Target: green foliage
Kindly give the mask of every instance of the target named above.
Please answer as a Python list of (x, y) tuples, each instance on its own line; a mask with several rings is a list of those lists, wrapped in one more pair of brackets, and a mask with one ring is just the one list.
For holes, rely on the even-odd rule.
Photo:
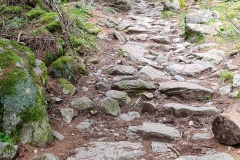
[(62, 23), (61, 25), (60, 21), (54, 21), (52, 22), (47, 24), (45, 28), (51, 33), (57, 33), (55, 32), (60, 33), (61, 33), (62, 29)]
[(230, 81), (230, 83), (232, 83), (233, 73), (232, 73), (228, 71), (224, 71), (220, 74), (219, 79), (220, 83), (224, 84), (225, 82)]
[(13, 28), (17, 29), (15, 28), (20, 28), (21, 27), (23, 18), (15, 17), (11, 20), (10, 20), (8, 24), (7, 25), (7, 29)]
[(34, 9), (26, 13), (27, 17), (31, 20), (39, 17), (42, 15), (46, 14), (46, 12), (42, 10), (36, 9)]
[(58, 14), (55, 12), (49, 12), (45, 14), (40, 18), (40, 22), (43, 24), (47, 24), (52, 22), (53, 21), (59, 21)]
[(3, 14), (7, 14), (11, 13), (16, 14), (20, 13), (22, 10), (20, 6), (8, 6), (4, 5), (6, 6), (1, 7), (1, 13)]
[(213, 97), (211, 95), (207, 95), (206, 97), (201, 96), (197, 97), (197, 100), (201, 102), (204, 102), (208, 100), (208, 101)]
[(123, 57), (129, 57), (130, 56), (129, 53), (126, 52), (121, 49), (119, 49), (118, 52), (119, 55)]
[(7, 143), (12, 144), (12, 141), (10, 137), (8, 137), (10, 136), (4, 133), (5, 132), (0, 132), (0, 142), (9, 142)]
[(109, 13), (114, 14), (117, 12), (114, 10), (114, 8), (107, 6), (106, 8), (105, 6), (105, 10)]

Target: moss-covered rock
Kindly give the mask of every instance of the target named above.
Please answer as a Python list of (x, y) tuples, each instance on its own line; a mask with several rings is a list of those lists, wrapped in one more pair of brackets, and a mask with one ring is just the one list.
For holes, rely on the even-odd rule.
[[(40, 81), (36, 77), (40, 75), (46, 75), (46, 69), (44, 65), (36, 63), (36, 59), (34, 54), (28, 47), (22, 46), (17, 43), (4, 39), (0, 39), (0, 46), (1, 50), (0, 55), (0, 66), (2, 73), (0, 76), (0, 84), (4, 98), (0, 99), (3, 107), (4, 112), (4, 116), (0, 117), (2, 120), (3, 124), (0, 124), (2, 127), (5, 133), (10, 134), (15, 141), (15, 142), (28, 143), (32, 145), (43, 147), (53, 143), (53, 139), (51, 134), (51, 130), (49, 125), (46, 111), (47, 105), (44, 89), (41, 85), (43, 85), (47, 79)], [(43, 73), (36, 75), (32, 68), (40, 67), (38, 65), (42, 65)], [(31, 136), (26, 135), (25, 125), (31, 126), (32, 130)], [(29, 141), (23, 141), (21, 137), (28, 137)]]
[(63, 94), (70, 95), (74, 95), (74, 94), (76, 90), (75, 86), (68, 81), (68, 80), (63, 78), (59, 78), (58, 81), (59, 82), (61, 86), (61, 90)]
[(84, 28), (86, 28), (88, 33), (92, 34), (96, 34), (100, 32), (101, 32), (101, 28), (100, 28), (93, 23), (89, 22), (87, 22), (84, 24)]
[(54, 77), (60, 78), (64, 78), (69, 80), (72, 82), (76, 82), (77, 79), (80, 74), (86, 75), (86, 67), (84, 63), (83, 59), (77, 56), (74, 57), (70, 56), (63, 56), (61, 57), (60, 57), (53, 63), (51, 72)]
[(45, 25), (45, 28), (51, 33), (56, 33), (54, 32), (60, 33), (62, 30), (62, 25), (60, 21), (57, 13), (55, 12), (48, 12), (43, 15), (42, 16), (40, 19), (41, 24)]
[(5, 142), (0, 142), (0, 159), (3, 160), (10, 160), (14, 159), (14, 158), (17, 153), (17, 149), (18, 149), (17, 145), (13, 145), (9, 143)]

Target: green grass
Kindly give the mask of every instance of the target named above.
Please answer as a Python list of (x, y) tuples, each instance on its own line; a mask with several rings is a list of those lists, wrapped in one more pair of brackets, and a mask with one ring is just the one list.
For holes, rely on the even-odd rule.
[(220, 83), (224, 84), (225, 83), (228, 81), (231, 83), (232, 83), (233, 73), (232, 73), (228, 71), (224, 71), (220, 74), (219, 79)]

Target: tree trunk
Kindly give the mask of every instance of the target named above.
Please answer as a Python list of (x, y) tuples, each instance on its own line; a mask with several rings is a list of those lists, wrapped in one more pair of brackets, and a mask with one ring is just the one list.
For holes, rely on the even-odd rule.
[(239, 100), (234, 104), (232, 105), (226, 110), (221, 114), (215, 118), (212, 124), (212, 129), (213, 133), (218, 141), (223, 144), (228, 145), (233, 145), (240, 144), (240, 102)]

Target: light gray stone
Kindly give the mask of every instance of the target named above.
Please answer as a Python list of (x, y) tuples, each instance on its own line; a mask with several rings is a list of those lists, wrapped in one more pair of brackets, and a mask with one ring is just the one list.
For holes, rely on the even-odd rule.
[[(154, 136), (165, 139), (173, 140), (177, 140), (180, 136), (180, 132), (176, 129), (172, 127), (170, 127), (160, 123), (152, 123), (144, 122), (142, 125), (135, 127), (135, 132), (140, 132), (144, 135), (142, 136)], [(134, 132), (133, 128), (134, 126), (130, 129), (130, 130)]]
[(174, 79), (178, 81), (184, 81), (186, 79), (183, 77), (178, 75), (174, 75)]
[(239, 87), (240, 85), (240, 74), (235, 74), (233, 77), (233, 87)]
[(206, 25), (202, 24), (199, 24), (187, 23), (185, 27), (185, 33), (188, 35), (194, 34), (207, 35), (213, 36), (217, 34), (218, 34), (217, 29), (217, 27), (213, 26)]
[(93, 108), (94, 107), (94, 103), (89, 98), (84, 96), (85, 97), (79, 98), (77, 98), (72, 101), (71, 102), (71, 106), (81, 111)]
[(218, 153), (216, 154), (210, 155), (198, 156), (200, 157), (194, 156), (189, 156), (191, 155), (187, 156), (182, 156), (176, 159), (177, 160), (194, 160), (192, 159), (197, 160), (233, 160), (235, 159), (228, 154), (226, 153)]
[(165, 0), (163, 1), (164, 7), (164, 9), (167, 10), (178, 10), (182, 7), (181, 6), (179, 2), (179, 0)]
[(170, 65), (166, 67), (165, 68), (165, 69), (169, 74), (174, 75), (178, 74), (179, 75), (194, 76), (198, 76), (201, 72), (209, 70), (213, 67), (209, 65), (195, 64), (173, 64), (171, 65)]
[(53, 130), (52, 128), (52, 135), (57, 139), (61, 141), (65, 140), (64, 139), (64, 136), (58, 132)]
[(212, 133), (197, 133), (193, 134), (193, 136), (191, 138), (192, 141), (202, 141), (211, 139), (213, 137)]
[(117, 31), (114, 31), (114, 35), (116, 38), (117, 39), (122, 42), (126, 41), (125, 40), (123, 36)]
[(41, 160), (59, 160), (59, 158), (58, 157), (53, 155), (54, 154), (44, 154), (41, 158)]
[(143, 151), (142, 152), (143, 146), (141, 143), (133, 142), (122, 141), (118, 142), (92, 142), (87, 144), (87, 147), (78, 148), (76, 149), (76, 153), (75, 155), (68, 158), (66, 159), (69, 160), (83, 159), (92, 160), (105, 160), (103, 159), (110, 160), (132, 160), (136, 159), (145, 155), (146, 153), (147, 152)]
[(140, 116), (140, 114), (138, 112), (134, 111), (133, 112), (129, 112), (126, 114), (122, 114), (118, 117), (122, 120), (125, 121), (130, 121), (136, 118), (139, 118)]
[(103, 99), (100, 101), (100, 106), (105, 113), (108, 114), (115, 116), (119, 115), (121, 112), (118, 101), (113, 99), (109, 97), (107, 97)]
[(167, 36), (154, 36), (148, 39), (151, 40), (152, 40), (158, 43), (165, 44), (169, 44), (171, 41), (169, 37)]
[(127, 33), (156, 33), (156, 31), (154, 31), (141, 27), (129, 27), (127, 31)]
[(159, 70), (157, 70), (154, 68), (150, 66), (145, 66), (135, 75), (137, 76), (144, 79), (148, 79), (152, 80), (157, 79), (161, 79), (170, 80), (171, 78), (171, 76), (166, 73)]
[(84, 132), (89, 132), (91, 128), (91, 124), (88, 122), (81, 122), (75, 127), (79, 130), (77, 131)]
[(214, 47), (219, 46), (219, 44), (213, 43), (205, 43), (207, 44), (202, 44), (195, 47), (194, 46), (194, 50), (201, 50)]
[(232, 89), (232, 86), (230, 85), (226, 86), (224, 86), (219, 89), (219, 91), (221, 95), (225, 95), (230, 93)]
[(163, 63), (168, 61), (168, 57), (160, 53), (158, 53), (158, 57), (154, 60), (159, 63)]
[(137, 73), (137, 69), (132, 66), (124, 65), (115, 65), (117, 66), (112, 66), (107, 69), (108, 73), (110, 74), (114, 74), (129, 75), (133, 75), (136, 71)]
[(187, 105), (178, 103), (166, 103), (168, 104), (164, 104), (163, 107), (165, 111), (170, 111), (174, 113), (174, 115), (178, 116), (185, 115), (215, 115), (220, 113), (220, 110), (215, 107), (211, 106), (194, 107), (192, 106)]
[(140, 34), (136, 35), (136, 37), (137, 39), (142, 41), (146, 41), (146, 40), (148, 36), (148, 34)]
[(131, 100), (128, 96), (126, 92), (119, 91), (113, 90), (109, 90), (111, 91), (106, 92), (106, 96), (116, 100), (118, 101), (119, 105), (128, 105), (131, 101)]
[(116, 82), (112, 84), (112, 89), (130, 90), (155, 90), (156, 88), (154, 84), (155, 83), (143, 81), (143, 80), (138, 79), (136, 80), (124, 80)]
[(145, 101), (141, 101), (139, 104), (140, 109), (141, 107), (142, 112), (147, 112), (152, 113), (157, 109), (157, 105), (153, 103)]
[(153, 142), (151, 143), (152, 149), (152, 151), (155, 152), (159, 152), (163, 153), (167, 152), (168, 148), (166, 144), (165, 143), (157, 142)]
[(238, 97), (239, 93), (239, 91), (235, 91), (232, 93), (230, 93), (228, 97), (230, 98), (234, 98), (233, 99), (237, 97)]
[(192, 13), (188, 13), (185, 18), (185, 23), (197, 23), (199, 24), (206, 23), (210, 20), (216, 19), (214, 20), (216, 20), (220, 18), (219, 14), (215, 11), (207, 10), (199, 10), (199, 11)]
[(103, 82), (98, 82), (100, 83), (96, 83), (95, 88), (99, 90), (103, 90), (107, 88), (106, 84)]
[(77, 116), (78, 115), (78, 111), (74, 109), (70, 108), (63, 108), (59, 110), (61, 111), (60, 112), (63, 117), (63, 119), (67, 124), (71, 123), (73, 117)]
[(231, 71), (231, 70), (235, 70), (239, 68), (237, 67), (239, 66), (232, 64), (232, 60), (227, 61), (229, 62), (224, 63), (224, 68)]
[(199, 97), (207, 98), (207, 97), (212, 95), (213, 94), (213, 90), (206, 88), (194, 83), (186, 82), (174, 82), (168, 81), (170, 82), (165, 82), (159, 83), (159, 89), (161, 92), (166, 94), (170, 96), (178, 96), (182, 98), (189, 99), (196, 99)]
[(18, 147), (17, 145), (13, 145), (6, 142), (0, 142), (0, 159), (3, 160), (10, 160), (14, 159), (14, 158), (17, 153)]
[(193, 55), (197, 56), (201, 58), (202, 58), (203, 61), (207, 61), (212, 63), (214, 64), (218, 64), (226, 57), (225, 53), (226, 54), (225, 52), (221, 50), (212, 49), (204, 53), (194, 53)]

